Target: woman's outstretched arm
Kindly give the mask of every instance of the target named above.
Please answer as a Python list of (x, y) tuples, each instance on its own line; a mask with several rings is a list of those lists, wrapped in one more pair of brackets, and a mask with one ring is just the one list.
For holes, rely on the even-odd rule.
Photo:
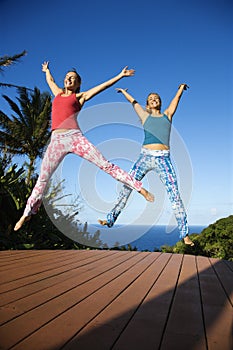
[(142, 124), (143, 124), (148, 115), (148, 112), (144, 110), (140, 104), (134, 99), (134, 97), (127, 92), (127, 89), (117, 88), (116, 87), (117, 92), (122, 93), (127, 100), (132, 104), (135, 110), (135, 111), (138, 115), (141, 120)]
[(177, 92), (175, 96), (172, 100), (169, 106), (164, 112), (168, 117), (171, 120), (176, 111), (177, 108), (181, 97), (183, 93), (183, 91), (188, 89), (190, 87), (186, 84), (181, 84), (179, 87)]
[(63, 90), (57, 86), (53, 77), (49, 69), (49, 63), (50, 62), (46, 61), (42, 64), (42, 71), (45, 72), (46, 76), (46, 80), (52, 92), (55, 96), (60, 93), (64, 91)]
[(127, 69), (128, 67), (127, 65), (126, 67), (122, 69), (122, 70), (119, 74), (112, 78), (108, 80), (103, 83), (96, 86), (86, 91), (81, 93), (83, 99), (86, 101), (90, 99), (101, 92), (110, 87), (124, 77), (129, 77), (134, 75), (135, 71), (132, 69)]

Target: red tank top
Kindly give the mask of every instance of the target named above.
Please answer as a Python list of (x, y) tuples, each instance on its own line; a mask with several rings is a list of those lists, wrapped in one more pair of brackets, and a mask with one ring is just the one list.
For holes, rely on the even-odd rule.
[(52, 106), (52, 130), (59, 129), (79, 129), (77, 118), (78, 113), (81, 109), (81, 107), (79, 103), (76, 98), (76, 94), (74, 93), (68, 96), (61, 96), (61, 94), (59, 94), (54, 98)]

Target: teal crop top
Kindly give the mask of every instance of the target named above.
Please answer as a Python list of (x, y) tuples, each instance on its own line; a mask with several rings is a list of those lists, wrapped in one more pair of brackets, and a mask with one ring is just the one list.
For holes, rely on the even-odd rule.
[(167, 146), (169, 146), (170, 136), (171, 127), (171, 123), (167, 116), (168, 115), (163, 114), (163, 116), (159, 117), (154, 117), (150, 115), (148, 117), (143, 125), (145, 135), (143, 145), (154, 144), (163, 144)]

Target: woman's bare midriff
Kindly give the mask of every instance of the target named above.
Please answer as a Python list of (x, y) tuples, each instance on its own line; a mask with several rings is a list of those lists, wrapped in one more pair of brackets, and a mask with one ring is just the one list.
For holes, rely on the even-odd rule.
[(161, 144), (146, 144), (148, 145), (143, 145), (143, 147), (151, 150), (169, 150), (169, 147), (167, 145)]
[(57, 129), (53, 130), (53, 133), (61, 133), (71, 130), (69, 129)]

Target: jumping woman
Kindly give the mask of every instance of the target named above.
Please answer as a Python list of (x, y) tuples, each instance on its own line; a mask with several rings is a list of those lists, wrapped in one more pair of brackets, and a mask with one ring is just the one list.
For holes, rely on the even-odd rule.
[(77, 117), (85, 102), (114, 84), (124, 77), (129, 77), (134, 75), (134, 70), (127, 67), (123, 68), (121, 72), (111, 79), (84, 92), (80, 92), (81, 78), (75, 70), (68, 71), (64, 80), (64, 88), (58, 87), (51, 74), (49, 68), (49, 62), (42, 63), (42, 70), (46, 75), (46, 80), (52, 92), (55, 97), (52, 104), (52, 133), (51, 140), (44, 155), (41, 166), (40, 174), (31, 194), (27, 201), (25, 209), (21, 217), (14, 227), (15, 231), (19, 230), (25, 222), (29, 220), (32, 215), (36, 214), (42, 202), (42, 196), (50, 178), (65, 156), (69, 153), (73, 153), (93, 163), (114, 178), (140, 193), (147, 200), (151, 202), (154, 200), (154, 196), (142, 187), (142, 183), (132, 176), (117, 166), (109, 162), (87, 139), (82, 133), (78, 124)]
[[(127, 89), (116, 89), (118, 92), (122, 93), (125, 97), (133, 106), (135, 111), (139, 117), (143, 126), (145, 135), (144, 140), (139, 157), (129, 172), (137, 180), (141, 181), (146, 174), (151, 170), (155, 170), (158, 174), (167, 191), (177, 221), (181, 239), (183, 239), (185, 244), (193, 246), (194, 244), (188, 236), (188, 229), (187, 218), (184, 206), (179, 193), (176, 175), (170, 157), (170, 147), (169, 145), (172, 120), (183, 92), (189, 87), (185, 84), (181, 84), (175, 96), (166, 110), (161, 113), (161, 97), (156, 93), (150, 93), (147, 98), (145, 110), (127, 91)], [(99, 220), (100, 224), (112, 227), (126, 204), (132, 190), (129, 186), (124, 185), (121, 191), (114, 207), (107, 215), (106, 220)]]

